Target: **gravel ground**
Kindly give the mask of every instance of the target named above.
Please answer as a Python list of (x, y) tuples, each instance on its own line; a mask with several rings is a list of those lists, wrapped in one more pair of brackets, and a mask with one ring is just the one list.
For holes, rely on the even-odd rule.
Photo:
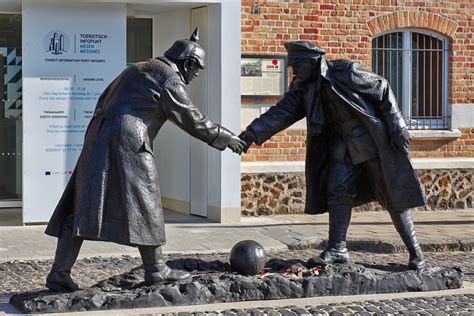
[[(52, 260), (40, 260), (38, 261), (14, 261), (0, 262), (0, 295), (10, 294), (42, 288), (46, 277), (52, 264)], [(78, 260), (73, 268), (72, 277), (83, 287), (87, 287), (111, 276), (123, 273), (141, 264), (141, 259), (137, 257), (123, 256), (116, 258), (109, 258), (96, 257)], [(424, 253), (429, 265), (444, 267), (461, 267), (465, 275), (465, 280), (474, 282), (474, 252), (445, 252), (441, 253)], [(362, 252), (351, 252), (351, 260), (356, 263), (365, 265), (366, 267), (384, 270), (388, 269), (393, 270), (404, 269), (404, 265), (408, 260), (408, 254), (404, 253), (398, 254), (378, 254)], [(300, 251), (289, 251), (268, 253), (266, 257), (273, 257), (285, 259), (297, 259), (306, 260), (319, 254), (318, 250), (304, 250)], [(223, 261), (228, 261), (228, 254), (200, 255), (183, 255), (182, 257), (193, 257), (208, 261), (218, 260)], [(167, 260), (177, 259), (177, 255), (165, 256)]]
[[(300, 307), (290, 306), (283, 308), (260, 308), (248, 310), (231, 310), (189, 314), (180, 312), (178, 316), (193, 315), (288, 315), (350, 315), (354, 314), (363, 315), (405, 314), (410, 315), (474, 315), (474, 293), (465, 295), (454, 295), (432, 298), (411, 298), (395, 300), (367, 301), (347, 304), (347, 303)], [(10, 261), (0, 263), (0, 296), (8, 296), (14, 293), (38, 289), (42, 288), (47, 274), (52, 264), (52, 260), (40, 260), (38, 261)], [(87, 287), (111, 276), (123, 273), (141, 264), (141, 258), (126, 256), (115, 258), (107, 258), (97, 257), (79, 260), (74, 267), (72, 277), (83, 287)], [(474, 252), (444, 252), (442, 253), (424, 253), (429, 265), (444, 267), (461, 267), (465, 274), (465, 281), (474, 282)], [(352, 261), (370, 268), (385, 270), (403, 270), (409, 254), (377, 254), (362, 252), (351, 252)], [(306, 260), (319, 254), (318, 250), (302, 250), (267, 253), (267, 257), (276, 257), (284, 259), (297, 259)], [(188, 255), (180, 257), (193, 257), (208, 261), (218, 260), (227, 262), (228, 254), (216, 254), (212, 255)], [(179, 257), (175, 256), (166, 256), (166, 259), (175, 259)]]

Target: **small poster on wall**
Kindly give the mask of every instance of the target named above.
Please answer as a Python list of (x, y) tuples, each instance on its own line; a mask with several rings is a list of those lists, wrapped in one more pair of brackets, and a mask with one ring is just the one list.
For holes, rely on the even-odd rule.
[(243, 56), (241, 59), (241, 96), (281, 96), (284, 94), (286, 86), (286, 74), (285, 59), (282, 57), (269, 56), (271, 57), (259, 56)]

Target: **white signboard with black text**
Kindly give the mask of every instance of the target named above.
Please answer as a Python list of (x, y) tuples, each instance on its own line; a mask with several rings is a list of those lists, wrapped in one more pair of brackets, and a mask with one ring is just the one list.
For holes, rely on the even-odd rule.
[(283, 58), (271, 57), (245, 57), (241, 58), (241, 96), (282, 96), (285, 91), (285, 71), (286, 71)]
[(105, 87), (126, 67), (126, 4), (114, 3), (75, 3), (60, 1), (49, 1), (23, 0), (23, 122), (24, 130), (23, 159), (23, 222), (43, 222), (48, 221), (71, 175), (82, 148), (85, 131), (93, 113), (98, 98)]

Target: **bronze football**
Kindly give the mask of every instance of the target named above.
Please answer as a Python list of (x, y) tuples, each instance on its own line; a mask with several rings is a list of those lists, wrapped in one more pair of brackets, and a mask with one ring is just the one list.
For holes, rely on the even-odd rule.
[(246, 275), (255, 275), (263, 270), (266, 261), (264, 248), (258, 242), (251, 240), (245, 240), (239, 242), (235, 244), (231, 251), (230, 256), (230, 263), (232, 270), (241, 274)]

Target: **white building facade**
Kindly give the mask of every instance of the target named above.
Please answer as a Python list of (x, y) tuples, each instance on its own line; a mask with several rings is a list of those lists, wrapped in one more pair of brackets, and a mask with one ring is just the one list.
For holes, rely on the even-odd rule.
[[(211, 119), (238, 133), (240, 126), (240, 1), (231, 0), (209, 1), (150, 1), (10, 0), (0, 2), (0, 51), (3, 62), (0, 86), (2, 95), (0, 114), (0, 209), (22, 208), (22, 222), (26, 224), (43, 223), (48, 221), (73, 170), (82, 147), (84, 133), (101, 92), (126, 66), (138, 61), (159, 56), (177, 39), (188, 38), (195, 26), (200, 26), (200, 43), (207, 52), (207, 67), (189, 88), (191, 99)], [(240, 158), (228, 150), (220, 152), (195, 139), (167, 122), (155, 141), (155, 154), (164, 206), (180, 212), (202, 216), (218, 222), (238, 222), (240, 218)]]

